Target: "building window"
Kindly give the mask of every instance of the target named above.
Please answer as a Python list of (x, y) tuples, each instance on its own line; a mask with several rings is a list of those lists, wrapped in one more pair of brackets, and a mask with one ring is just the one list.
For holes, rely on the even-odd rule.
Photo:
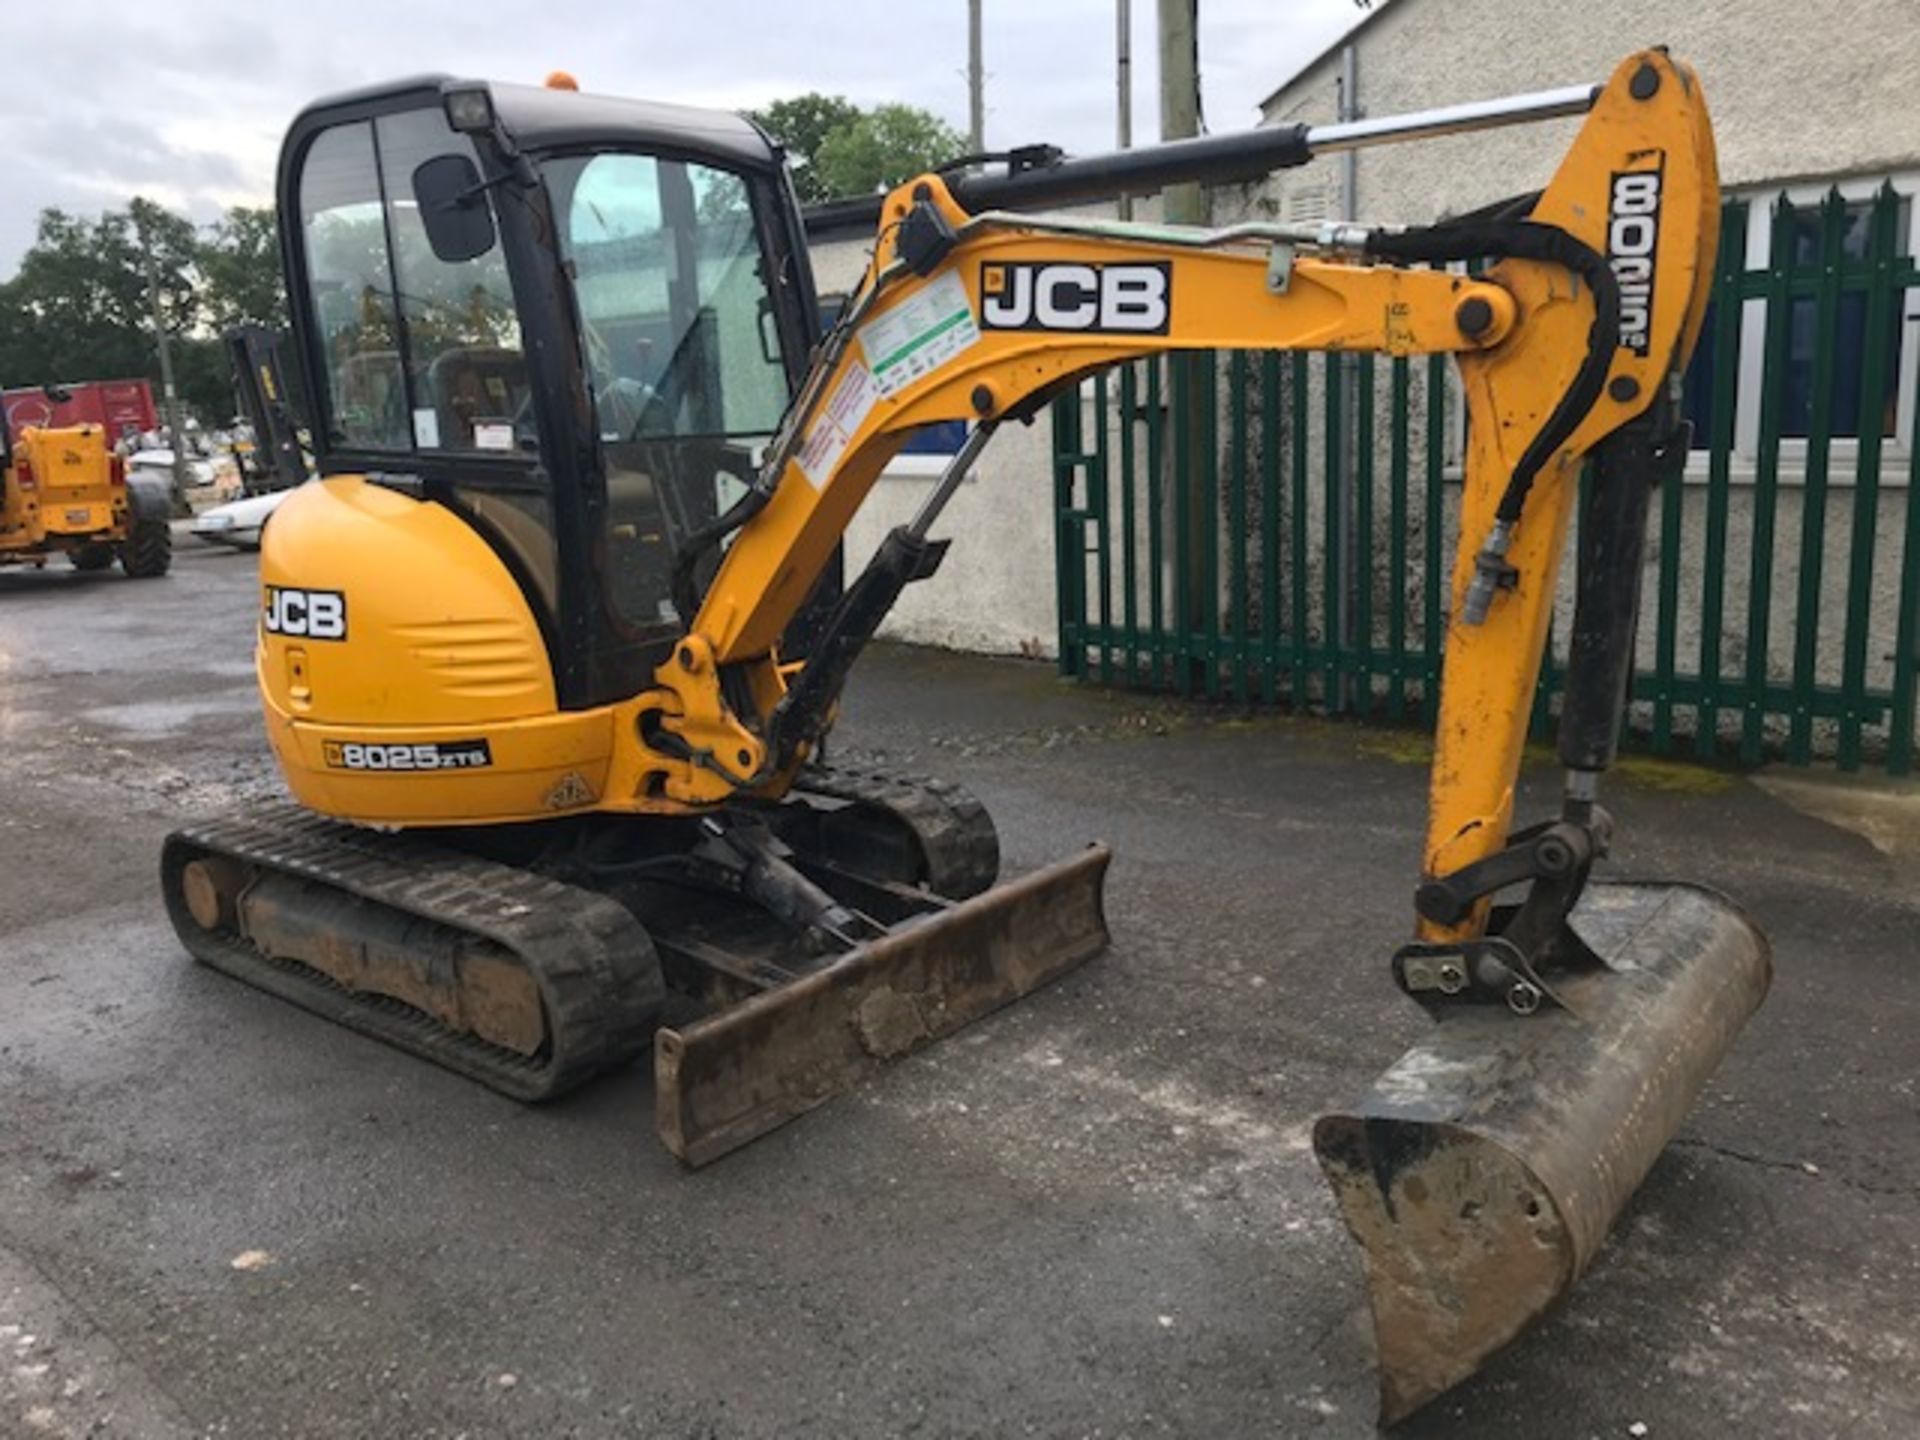
[[(1890, 471), (1903, 470), (1914, 439), (1914, 393), (1920, 357), (1920, 291), (1895, 283), (1887, 293), (1891, 315), (1872, 315), (1872, 226), (1883, 177), (1838, 183), (1844, 206), (1839, 222), (1840, 289), (1830, 344), (1823, 349), (1818, 331), (1818, 300), (1811, 294), (1794, 294), (1787, 302), (1785, 371), (1780, 380), (1780, 459), (1785, 468), (1804, 464), (1820, 385), (1831, 384), (1827, 430), (1832, 458), (1843, 466), (1854, 458), (1864, 426), (1876, 428), (1883, 441), (1882, 462)], [(1828, 185), (1811, 185), (1751, 194), (1744, 264), (1749, 275), (1763, 275), (1773, 266), (1777, 208), (1782, 199), (1793, 207), (1789, 237), (1795, 282), (1820, 277)], [(1735, 394), (1733, 461), (1742, 468), (1759, 459), (1768, 300), (1762, 296), (1742, 300)], [(1714, 314), (1710, 311), (1687, 378), (1687, 413), (1695, 425), (1695, 449), (1705, 450), (1713, 435), (1712, 377), (1721, 358), (1714, 353)], [(1892, 247), (1896, 259), (1909, 262), (1920, 249), (1913, 196), (1920, 191), (1920, 175), (1893, 176)], [(1869, 370), (1878, 368), (1883, 378), (1878, 396), (1868, 396)], [(1870, 365), (1869, 345), (1885, 344), (1878, 366)]]
[(902, 456), (924, 456), (949, 457), (957, 453), (965, 442), (969, 428), (967, 421), (953, 420), (933, 423), (922, 427), (914, 433), (899, 453)]
[[(883, 473), (888, 476), (908, 478), (938, 475), (944, 472), (947, 462), (965, 443), (970, 427), (967, 421), (955, 420), (934, 423), (923, 427), (912, 435)], [(850, 298), (844, 292), (830, 292), (819, 296), (823, 332), (833, 327)]]

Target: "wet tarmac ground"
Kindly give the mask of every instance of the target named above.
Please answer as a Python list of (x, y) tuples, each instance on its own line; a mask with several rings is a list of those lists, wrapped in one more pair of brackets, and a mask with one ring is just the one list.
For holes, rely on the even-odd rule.
[[(158, 841), (179, 821), (277, 795), (251, 681), (254, 559), (184, 544), (168, 579), (0, 571), (0, 1436), (1356, 1436), (1371, 1433), (1370, 1344), (1358, 1269), (1306, 1144), (1311, 1117), (1356, 1095), (1422, 1027), (1385, 972), (1408, 915), (1426, 778), (1417, 736), (1205, 709), (1065, 684), (1046, 665), (879, 648), (856, 675), (837, 740), (846, 749), (973, 786), (998, 817), (1010, 872), (1099, 837), (1114, 843), (1111, 951), (1068, 979), (703, 1172), (682, 1173), (652, 1138), (650, 1075), (640, 1066), (548, 1107), (527, 1110), (187, 962), (157, 902)], [(1470, 1382), (1395, 1433), (1423, 1437), (1913, 1436), (1920, 1422), (1920, 868), (1737, 777), (1640, 765), (1614, 791), (1621, 871), (1707, 881), (1747, 903), (1775, 943), (1774, 991), (1564, 1310)], [(1554, 777), (1530, 771), (1523, 808), (1545, 809)]]

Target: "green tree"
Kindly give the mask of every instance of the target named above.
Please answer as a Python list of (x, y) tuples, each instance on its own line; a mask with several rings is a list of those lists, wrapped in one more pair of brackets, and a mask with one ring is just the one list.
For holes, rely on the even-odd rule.
[(926, 110), (903, 104), (882, 105), (831, 132), (820, 145), (813, 161), (819, 183), (827, 195), (852, 196), (887, 189), (925, 171), (935, 170), (963, 153), (964, 139), (951, 127)]
[(132, 377), (160, 378), (150, 296), (149, 252), (162, 323), (169, 335), (180, 396), (207, 423), (222, 423), (233, 413), (232, 382), (219, 332), (242, 320), (280, 326), (286, 322), (272, 210), (236, 208), (203, 233), (187, 218), (138, 196), (125, 209), (87, 218), (48, 208), (40, 216), (36, 237), (12, 279), (0, 285), (0, 381), (10, 385)]
[(51, 208), (41, 214), (35, 241), (0, 295), (0, 371), (12, 385), (153, 374), (147, 273), (140, 227), (145, 224), (153, 242), (163, 323), (176, 334), (193, 324), (197, 303), (192, 266), (193, 231), (191, 224), (146, 201), (136, 201), (131, 209), (90, 219)]
[(208, 230), (200, 245), (197, 264), (206, 284), (207, 322), (221, 330), (247, 322), (283, 329), (287, 322), (275, 214), (271, 207), (234, 207)]
[(830, 198), (832, 192), (824, 188), (814, 163), (820, 148), (832, 133), (859, 120), (863, 111), (846, 98), (813, 92), (775, 102), (762, 111), (751, 112), (752, 118), (786, 148), (797, 192), (803, 202), (812, 203)]

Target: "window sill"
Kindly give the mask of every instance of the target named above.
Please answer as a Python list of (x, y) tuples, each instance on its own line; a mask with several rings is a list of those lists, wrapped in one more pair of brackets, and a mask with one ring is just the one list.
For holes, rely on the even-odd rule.
[[(1878, 489), (1882, 491), (1906, 491), (1909, 487), (1910, 461), (1902, 459), (1882, 461)], [(1856, 488), (1856, 468), (1852, 458), (1830, 461), (1827, 483), (1827, 490), (1852, 490)], [(1682, 483), (1690, 488), (1705, 488), (1709, 482), (1709, 459), (1706, 452), (1695, 452), (1690, 456)], [(1729, 467), (1729, 486), (1733, 489), (1752, 489), (1756, 482), (1757, 468), (1751, 461), (1735, 459)], [(1804, 462), (1782, 458), (1778, 468), (1778, 486), (1783, 489), (1801, 489), (1804, 484)], [(1459, 465), (1448, 465), (1442, 472), (1444, 484), (1457, 487), (1463, 482), (1464, 472)]]
[[(944, 474), (950, 462), (950, 457), (926, 454), (898, 455), (883, 469), (882, 480), (910, 480), (935, 479)], [(962, 483), (975, 483), (979, 472), (975, 469), (968, 472)]]
[[(1908, 488), (1911, 463), (1905, 456), (1883, 459), (1879, 467), (1878, 487), (1882, 490), (1904, 490)], [(1858, 467), (1854, 456), (1830, 458), (1826, 483), (1828, 490), (1851, 490), (1856, 488)], [(1780, 488), (1803, 488), (1806, 462), (1798, 457), (1790, 459), (1782, 456), (1776, 469)], [(1728, 467), (1728, 481), (1731, 488), (1753, 488), (1758, 472), (1755, 463), (1735, 456)], [(1695, 451), (1689, 457), (1684, 477), (1685, 485), (1705, 487), (1708, 483), (1710, 460), (1707, 452)]]

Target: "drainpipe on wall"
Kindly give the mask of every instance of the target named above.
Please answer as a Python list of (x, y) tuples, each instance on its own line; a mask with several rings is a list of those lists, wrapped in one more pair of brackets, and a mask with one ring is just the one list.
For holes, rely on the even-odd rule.
[[(1132, 148), (1131, 0), (1116, 0), (1116, 134), (1117, 148), (1124, 151)], [(1118, 200), (1118, 219), (1127, 220), (1132, 219), (1132, 195), (1123, 191)]]

